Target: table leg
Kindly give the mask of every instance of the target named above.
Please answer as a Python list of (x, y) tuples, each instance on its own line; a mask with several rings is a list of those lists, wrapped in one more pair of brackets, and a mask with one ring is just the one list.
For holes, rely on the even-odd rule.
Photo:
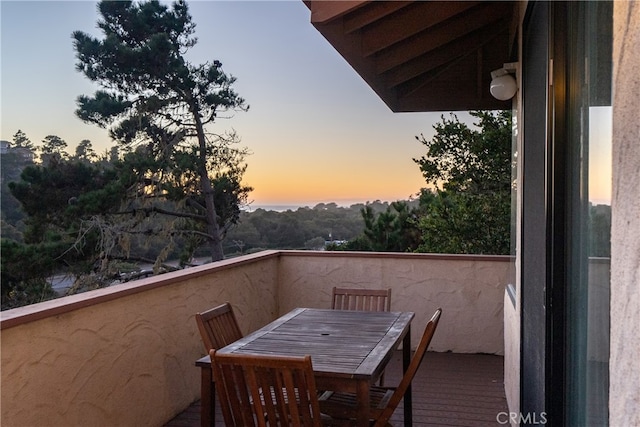
[(211, 366), (206, 367), (201, 365), (201, 409), (200, 414), (201, 420), (201, 427), (215, 427), (215, 391), (212, 374)]
[(369, 397), (370, 389), (370, 385), (368, 381), (361, 380), (357, 382), (357, 391), (356, 389), (357, 396), (357, 409), (356, 411), (357, 417), (356, 421), (358, 426), (369, 426), (370, 414), (370, 401)]
[[(409, 384), (404, 396), (404, 423), (405, 427), (412, 427), (412, 395), (411, 384)], [(410, 326), (403, 340), (403, 375), (407, 370), (411, 360), (411, 330)]]

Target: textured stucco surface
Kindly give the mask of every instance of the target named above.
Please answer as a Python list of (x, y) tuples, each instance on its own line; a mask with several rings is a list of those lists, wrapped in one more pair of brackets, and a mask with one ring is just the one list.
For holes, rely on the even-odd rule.
[(640, 1), (615, 1), (614, 6), (614, 42), (613, 57), (614, 79), (613, 120), (613, 152), (612, 237), (611, 295), (610, 376), (609, 413), (611, 426), (640, 426), (640, 364), (637, 359), (640, 348), (640, 71)]
[(444, 309), (441, 320), (429, 350), (443, 352), (504, 354), (503, 325), (503, 295), (511, 261), (507, 256), (498, 261), (476, 257), (471, 260), (464, 257), (413, 256), (393, 257), (355, 257), (347, 255), (341, 256), (332, 256), (329, 264), (323, 257), (282, 257), (280, 269), (281, 285), (279, 301), (281, 313), (300, 306), (329, 307), (333, 286), (360, 288), (392, 288), (391, 311), (412, 311), (417, 314), (412, 324), (412, 345), (416, 345), (429, 319), (438, 307)]
[[(144, 292), (3, 330), (2, 335), (2, 426), (148, 426), (161, 425), (199, 398), (200, 375), (193, 362), (205, 354), (194, 318), (195, 313), (227, 301), (233, 304), (242, 330), (246, 333), (271, 321), (276, 315), (276, 258), (231, 269), (227, 269)], [(149, 278), (137, 282), (143, 283), (158, 279)]]
[(504, 300), (504, 348), (504, 373), (505, 395), (510, 412), (519, 414), (520, 402), (520, 330), (521, 324), (519, 316), (519, 310), (512, 304), (510, 296), (505, 291)]
[(2, 313), (2, 354), (1, 425), (13, 426), (161, 426), (199, 397), (200, 372), (193, 363), (205, 353), (194, 319), (195, 313), (227, 301), (232, 303), (244, 334), (261, 327), (297, 306), (330, 307), (331, 288), (335, 285), (361, 287), (392, 287), (392, 310), (417, 312), (412, 328), (415, 346), (418, 335), (437, 306), (443, 307), (444, 314), (433, 342), (433, 350), (502, 352), (502, 296), (509, 259), (462, 257), (452, 260), (437, 256), (375, 255), (332, 256), (326, 253), (274, 253), (265, 256), (255, 255), (160, 276)]

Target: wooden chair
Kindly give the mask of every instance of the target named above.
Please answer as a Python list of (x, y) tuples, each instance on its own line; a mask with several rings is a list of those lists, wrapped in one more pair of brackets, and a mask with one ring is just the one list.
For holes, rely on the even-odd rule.
[[(401, 381), (397, 387), (390, 387), (372, 386), (370, 393), (370, 405), (374, 427), (390, 426), (389, 420), (402, 399), (407, 389), (411, 383), (426, 353), (428, 347), (437, 327), (442, 311), (439, 307), (428, 323), (419, 344)], [(336, 419), (336, 425), (341, 421), (356, 419), (356, 396), (352, 393), (335, 392), (327, 391), (320, 398), (320, 406), (322, 413)]]
[(210, 354), (214, 376), (223, 415), (226, 426), (308, 426), (321, 427), (322, 423), (311, 356), (297, 357), (232, 354), (216, 354), (216, 350), (211, 350)]
[[(332, 296), (332, 309), (347, 310), (372, 311), (390, 311), (391, 295), (391, 289), (384, 290), (374, 289), (361, 289), (341, 288), (333, 287)], [(380, 377), (379, 385), (383, 386), (384, 380), (384, 372)]]
[[(195, 318), (206, 352), (208, 353), (213, 349), (219, 349), (240, 339), (243, 335), (239, 327), (231, 305), (227, 301), (225, 303), (201, 313), (196, 313)], [(215, 426), (215, 387), (210, 390), (209, 402), (201, 402), (202, 405), (209, 405), (211, 409), (211, 423)]]
[(391, 289), (384, 290), (372, 289), (351, 289), (334, 287), (332, 294), (332, 309), (370, 311), (390, 311), (391, 295)]
[(244, 336), (239, 327), (231, 305), (227, 301), (225, 303), (201, 313), (197, 313), (195, 316), (200, 334), (207, 353), (212, 349), (219, 349), (238, 340)]

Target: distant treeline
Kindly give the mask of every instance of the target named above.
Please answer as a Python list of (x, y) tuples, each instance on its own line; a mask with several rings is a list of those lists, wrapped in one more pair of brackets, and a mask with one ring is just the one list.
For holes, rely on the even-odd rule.
[[(265, 249), (304, 249), (311, 250), (324, 248), (326, 243), (333, 241), (341, 242), (354, 239), (363, 233), (365, 225), (361, 210), (368, 206), (377, 213), (386, 211), (390, 205), (388, 202), (375, 201), (373, 202), (354, 204), (349, 207), (341, 207), (334, 203), (320, 203), (312, 208), (306, 207), (281, 212), (259, 208), (254, 211), (241, 213), (239, 223), (229, 231), (224, 241), (224, 249), (227, 256), (250, 253)], [(417, 204), (417, 201), (408, 203)]]

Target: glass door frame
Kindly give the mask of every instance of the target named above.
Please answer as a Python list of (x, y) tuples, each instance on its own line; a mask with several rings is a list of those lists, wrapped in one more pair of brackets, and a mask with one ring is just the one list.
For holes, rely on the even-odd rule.
[(588, 253), (583, 242), (588, 241), (586, 224), (588, 219), (588, 189), (585, 176), (588, 172), (588, 149), (589, 73), (587, 33), (594, 30), (588, 21), (588, 2), (530, 2), (523, 23), (523, 170), (521, 286), (521, 361), (520, 406), (521, 416), (544, 418), (549, 425), (582, 425), (586, 420), (587, 327), (588, 306), (585, 302), (584, 286), (588, 285)]

